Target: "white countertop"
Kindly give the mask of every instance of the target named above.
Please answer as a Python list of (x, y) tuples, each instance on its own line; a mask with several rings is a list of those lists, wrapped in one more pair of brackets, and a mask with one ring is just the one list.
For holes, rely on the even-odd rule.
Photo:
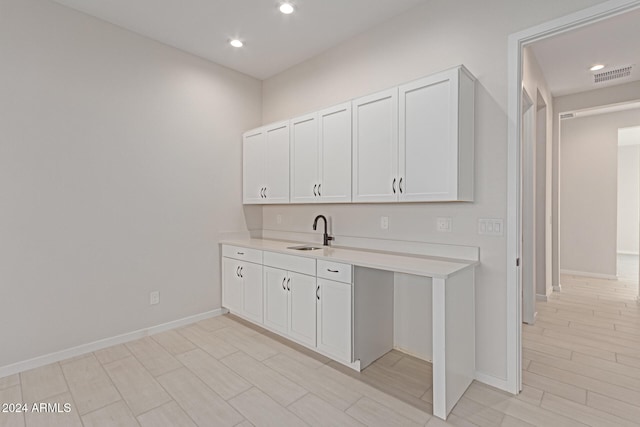
[[(467, 268), (475, 266), (479, 262), (444, 258), (430, 257), (389, 252), (373, 251), (362, 249), (335, 247), (322, 247), (322, 249), (307, 251), (287, 249), (291, 246), (299, 246), (305, 243), (260, 239), (232, 239), (219, 241), (219, 243), (254, 249), (281, 253), (310, 258), (339, 262), (357, 266), (430, 277), (445, 279)], [(317, 247), (322, 246), (317, 244), (309, 244)]]

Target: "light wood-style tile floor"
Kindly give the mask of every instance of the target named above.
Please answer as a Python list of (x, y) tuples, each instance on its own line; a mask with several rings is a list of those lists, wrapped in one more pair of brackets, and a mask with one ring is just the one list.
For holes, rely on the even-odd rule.
[(390, 352), (361, 373), (357, 373), (310, 351), (231, 316), (223, 316), (0, 379), (0, 403), (35, 402), (71, 404), (70, 413), (0, 414), (0, 426), (136, 426), (141, 427), (186, 426), (430, 426), (640, 426), (640, 306), (636, 303), (637, 285), (633, 282), (600, 280), (563, 276), (563, 292), (538, 305), (538, 318), (535, 326), (524, 326), (523, 373), (524, 391), (517, 397), (476, 382), (471, 385), (446, 422), (432, 416), (431, 365), (397, 351)]

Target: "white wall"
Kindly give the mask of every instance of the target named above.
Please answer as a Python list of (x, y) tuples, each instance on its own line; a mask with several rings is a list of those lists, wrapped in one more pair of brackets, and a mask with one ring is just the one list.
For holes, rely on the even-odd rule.
[(617, 194), (618, 128), (640, 124), (640, 109), (575, 118), (560, 121), (560, 270), (595, 274), (615, 277), (617, 269), (616, 255), (617, 239)]
[[(552, 230), (546, 219), (551, 217), (552, 207), (552, 163), (553, 97), (549, 89), (543, 73), (531, 48), (526, 46), (523, 53), (523, 87), (530, 96), (535, 105), (531, 107), (536, 109), (533, 140), (536, 147), (531, 147), (532, 167), (532, 192), (529, 196), (528, 211), (523, 211), (523, 223), (525, 240), (523, 250), (528, 248), (527, 238), (534, 240), (534, 266), (528, 267), (526, 259), (523, 265), (523, 275), (527, 272), (529, 267), (533, 269), (532, 277), (535, 284), (535, 294), (545, 297), (551, 293), (552, 289), (551, 271), (552, 255)], [(523, 287), (527, 284), (523, 279)], [(523, 251), (523, 256), (527, 254)]]
[[(506, 218), (507, 128), (507, 38), (509, 34), (600, 2), (596, 0), (535, 1), (493, 0), (480, 2), (469, 0), (432, 0), (317, 56), (265, 81), (263, 85), (263, 123), (284, 119), (383, 89), (463, 63), (478, 79), (476, 89), (476, 168), (475, 177), (476, 199), (474, 203), (368, 205), (292, 206), (265, 206), (263, 220), (265, 229), (310, 233), (313, 216), (323, 213), (333, 218), (333, 233), (339, 236), (351, 236), (480, 246), (481, 262), (476, 275), (477, 368), (480, 373), (499, 379), (506, 379), (506, 242), (504, 237), (478, 236), (477, 231), (477, 218)], [(436, 218), (440, 216), (453, 217), (453, 233), (436, 233)], [(381, 215), (389, 216), (389, 230), (381, 230), (378, 223)], [(277, 214), (282, 214), (282, 224), (277, 223)]]
[[(560, 254), (560, 233), (559, 228), (560, 222), (560, 177), (563, 173), (560, 169), (560, 124), (559, 115), (565, 112), (586, 109), (613, 104), (640, 100), (640, 81), (628, 83), (554, 98), (553, 103), (554, 112), (553, 123), (553, 157), (552, 208), (552, 244), (554, 253)], [(552, 277), (553, 285), (557, 287), (560, 285), (560, 271), (559, 256), (553, 256)]]
[[(241, 132), (261, 123), (261, 82), (50, 2), (39, 0), (0, 0), (0, 326), (0, 367), (101, 339), (220, 308), (218, 234), (223, 231), (247, 229), (241, 202)], [(149, 291), (160, 290), (160, 305), (149, 307)], [(255, 217), (246, 220), (255, 225)]]
[[(639, 227), (640, 197), (640, 145), (627, 145), (618, 147), (618, 202), (617, 223), (618, 227), (617, 234), (617, 253), (638, 254), (640, 233)], [(637, 143), (640, 144), (640, 138)]]

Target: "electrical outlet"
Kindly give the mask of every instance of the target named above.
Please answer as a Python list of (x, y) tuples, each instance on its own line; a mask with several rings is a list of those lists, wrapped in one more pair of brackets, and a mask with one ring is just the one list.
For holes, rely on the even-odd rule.
[(277, 224), (282, 224), (282, 216), (281, 214), (277, 214), (276, 218)]
[(151, 291), (149, 296), (150, 300), (149, 304), (152, 305), (154, 305), (159, 304), (160, 300), (160, 295), (159, 291)]
[(442, 218), (437, 218), (437, 231), (442, 232), (451, 232), (452, 230), (452, 219), (448, 217), (440, 217)]
[(380, 219), (380, 228), (384, 230), (387, 230), (389, 227), (389, 218), (386, 216), (381, 216)]

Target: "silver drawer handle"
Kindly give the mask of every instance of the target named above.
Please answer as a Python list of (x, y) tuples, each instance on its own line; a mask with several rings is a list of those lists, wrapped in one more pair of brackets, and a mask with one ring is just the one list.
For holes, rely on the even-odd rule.
[(340, 271), (338, 270), (332, 270), (328, 268), (327, 270), (328, 272), (337, 273)]
[(238, 255), (243, 255), (246, 253), (242, 252), (237, 252)]

